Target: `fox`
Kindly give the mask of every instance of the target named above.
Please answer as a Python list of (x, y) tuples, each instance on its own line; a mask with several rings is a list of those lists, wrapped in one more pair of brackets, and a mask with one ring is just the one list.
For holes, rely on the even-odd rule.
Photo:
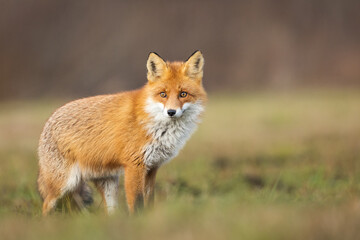
[(120, 176), (124, 175), (124, 186), (128, 211), (130, 216), (139, 209), (153, 205), (155, 180), (159, 168), (177, 155), (195, 130), (203, 114), (207, 100), (207, 96), (202, 83), (203, 76), (204, 58), (200, 51), (196, 51), (185, 61), (178, 61), (172, 62), (166, 61), (155, 52), (150, 53), (146, 62), (147, 74), (147, 81), (143, 87), (136, 90), (84, 98), (72, 101), (57, 109), (46, 122), (40, 137), (38, 149), (39, 167), (37, 182), (39, 192), (43, 200), (42, 213), (45, 216), (54, 211), (59, 200), (69, 193), (78, 205), (83, 207), (87, 204), (92, 202), (91, 189), (88, 184), (92, 181), (102, 197), (105, 210), (108, 214), (114, 213), (118, 206), (117, 196)]

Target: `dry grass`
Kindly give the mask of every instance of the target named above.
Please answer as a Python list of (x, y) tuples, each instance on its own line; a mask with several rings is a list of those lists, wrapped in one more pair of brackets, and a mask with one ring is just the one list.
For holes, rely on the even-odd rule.
[(150, 237), (154, 239), (342, 239), (356, 239), (359, 235), (360, 207), (360, 95), (357, 91), (303, 91), (287, 93), (265, 93), (210, 96), (210, 101), (202, 125), (177, 158), (160, 170), (156, 190), (156, 205), (154, 209), (145, 211), (140, 215), (129, 218), (126, 213), (124, 193), (120, 192), (121, 209), (112, 217), (104, 216), (98, 194), (88, 216), (74, 212), (66, 213), (61, 209), (51, 217), (44, 219), (40, 217), (41, 202), (35, 187), (37, 168), (36, 145), (42, 126), (52, 111), (65, 101), (7, 102), (0, 105), (0, 239), (36, 239), (43, 238), (62, 239), (67, 238), (108, 239), (125, 238), (144, 239)]

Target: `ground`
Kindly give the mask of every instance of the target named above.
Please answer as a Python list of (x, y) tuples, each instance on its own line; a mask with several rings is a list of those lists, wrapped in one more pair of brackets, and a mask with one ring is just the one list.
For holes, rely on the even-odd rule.
[(73, 209), (60, 206), (55, 214), (47, 218), (41, 218), (41, 200), (36, 189), (37, 165), (36, 147), (41, 130), (46, 120), (55, 109), (68, 101), (50, 99), (0, 102), (0, 239), (37, 239), (42, 238), (65, 239), (115, 239), (119, 238), (144, 239), (258, 239), (356, 239), (360, 234), (359, 224), (360, 220), (360, 92), (355, 90), (340, 90), (300, 91), (218, 94), (210, 94), (208, 106), (201, 126), (177, 157), (159, 170), (156, 191), (155, 207), (132, 217), (127, 216), (123, 189), (119, 193), (120, 210), (111, 217), (105, 216), (99, 195), (95, 193), (95, 202), (88, 212), (79, 213)]

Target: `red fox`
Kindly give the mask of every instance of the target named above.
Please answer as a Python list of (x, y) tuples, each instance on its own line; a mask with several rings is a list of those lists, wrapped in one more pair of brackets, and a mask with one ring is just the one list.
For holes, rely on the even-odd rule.
[(40, 138), (38, 151), (39, 163), (38, 189), (43, 199), (42, 214), (46, 215), (54, 209), (58, 200), (66, 194), (72, 194), (75, 200), (82, 203), (91, 202), (91, 193), (86, 181), (92, 181), (101, 194), (108, 213), (112, 213), (117, 207), (117, 195), (120, 172), (124, 170), (124, 183), (127, 203), (130, 214), (139, 207), (152, 204), (154, 197), (154, 188), (156, 173), (160, 166), (175, 157), (196, 128), (207, 100), (206, 93), (202, 85), (204, 59), (200, 51), (196, 51), (184, 62), (165, 62), (157, 53), (150, 53), (146, 64), (148, 81), (145, 86), (137, 90), (109, 95), (103, 95), (75, 100), (57, 109), (47, 121)]

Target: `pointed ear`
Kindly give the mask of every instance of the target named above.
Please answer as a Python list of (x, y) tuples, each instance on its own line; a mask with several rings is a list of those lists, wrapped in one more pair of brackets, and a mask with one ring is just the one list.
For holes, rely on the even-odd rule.
[(157, 54), (153, 52), (152, 51), (149, 55), (146, 66), (147, 66), (148, 73), (147, 71), (147, 77), (149, 81), (156, 81), (163, 73), (167, 67), (167, 65), (163, 59)]
[(204, 59), (201, 52), (198, 50), (197, 50), (189, 57), (185, 63), (185, 74), (192, 78), (201, 78), (203, 77), (203, 73)]

